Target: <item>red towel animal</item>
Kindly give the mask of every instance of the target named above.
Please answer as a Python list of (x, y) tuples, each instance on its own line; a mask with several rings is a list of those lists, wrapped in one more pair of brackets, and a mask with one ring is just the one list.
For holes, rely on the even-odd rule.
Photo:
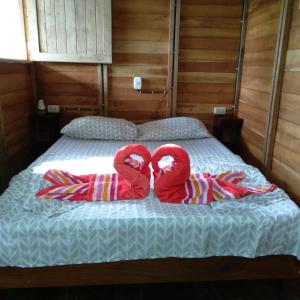
[[(187, 152), (182, 148), (176, 145), (168, 144), (157, 148), (152, 157), (152, 163), (154, 178), (154, 190), (161, 202), (195, 204), (208, 204), (215, 200), (232, 199), (238, 199), (247, 195), (254, 194), (262, 194), (266, 192), (274, 190), (276, 186), (271, 184), (265, 187), (243, 187), (236, 184), (246, 178), (244, 172), (233, 172), (229, 171), (218, 175), (212, 175), (208, 173), (198, 174), (190, 174), (190, 161)], [(166, 156), (172, 156), (173, 162), (166, 167), (160, 168), (158, 164), (161, 159)]]
[[(43, 189), (36, 194), (36, 198), (42, 198), (63, 200), (76, 201), (108, 201), (132, 199), (140, 199), (144, 198), (148, 195), (150, 188), (150, 182), (151, 172), (149, 166), (151, 159), (151, 154), (145, 146), (138, 144), (131, 144), (120, 149), (116, 154), (114, 158), (114, 166), (117, 172), (112, 174), (97, 174), (81, 175), (77, 176), (61, 170), (50, 170), (46, 172), (43, 178), (55, 185)], [(137, 155), (143, 158), (143, 162), (133, 158), (131, 155)]]

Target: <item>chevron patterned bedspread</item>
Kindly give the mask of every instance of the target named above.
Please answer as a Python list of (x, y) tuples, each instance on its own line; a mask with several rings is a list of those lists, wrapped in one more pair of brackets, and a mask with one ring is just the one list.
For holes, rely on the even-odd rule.
[[(60, 201), (36, 199), (34, 193), (48, 184), (42, 180), (42, 176), (48, 169), (61, 169), (77, 174), (98, 173), (108, 173), (113, 172), (112, 162), (115, 151), (129, 142), (81, 140), (63, 137), (26, 169), (12, 179), (9, 187), (0, 198), (0, 266), (32, 267), (89, 263), (94, 263), (151, 258), (177, 257), (194, 258), (217, 256), (232, 256), (253, 257), (277, 254), (286, 254), (295, 255), (300, 261), (300, 210), (281, 189), (259, 196), (248, 196), (238, 201), (215, 202), (209, 205), (181, 205), (160, 203), (152, 189), (147, 199), (104, 203), (76, 203)], [(185, 148), (190, 155), (192, 172), (199, 173), (205, 172), (218, 173), (230, 170), (235, 171), (243, 171), (248, 175), (243, 185), (264, 185), (268, 182), (257, 169), (244, 163), (239, 157), (233, 154), (214, 138), (196, 140), (170, 141)], [(151, 152), (165, 142), (143, 142)]]

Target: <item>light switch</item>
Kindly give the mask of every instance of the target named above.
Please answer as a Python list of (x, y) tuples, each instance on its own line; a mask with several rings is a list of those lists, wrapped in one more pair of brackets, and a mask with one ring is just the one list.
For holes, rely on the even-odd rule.
[(142, 78), (140, 77), (134, 77), (133, 80), (133, 86), (135, 90), (141, 90), (142, 88)]

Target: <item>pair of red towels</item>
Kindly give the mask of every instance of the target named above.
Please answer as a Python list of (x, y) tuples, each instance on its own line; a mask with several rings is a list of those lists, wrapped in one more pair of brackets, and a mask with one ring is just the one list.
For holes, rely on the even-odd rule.
[[(143, 199), (149, 194), (151, 173), (149, 165), (152, 163), (154, 179), (154, 190), (156, 194), (161, 202), (175, 203), (206, 204), (216, 200), (230, 199), (238, 199), (244, 196), (252, 194), (261, 194), (273, 190), (277, 187), (271, 184), (264, 187), (244, 187), (236, 184), (240, 182), (245, 178), (244, 172), (233, 172), (229, 171), (218, 175), (212, 175), (208, 173), (198, 174), (190, 174), (190, 161), (187, 152), (179, 146), (171, 144), (164, 145), (156, 149), (152, 156), (149, 151), (145, 146), (138, 144), (131, 144), (120, 149), (116, 154), (114, 158), (114, 167), (118, 173), (107, 174), (74, 175), (61, 170), (48, 170), (44, 176), (44, 179), (52, 183), (53, 185), (43, 189), (35, 195), (39, 198), (53, 199), (75, 201), (109, 201), (135, 199)], [(173, 159), (172, 163), (163, 168), (159, 168), (159, 161), (166, 156), (171, 156)], [(137, 155), (143, 159), (143, 161), (133, 158), (132, 155)]]

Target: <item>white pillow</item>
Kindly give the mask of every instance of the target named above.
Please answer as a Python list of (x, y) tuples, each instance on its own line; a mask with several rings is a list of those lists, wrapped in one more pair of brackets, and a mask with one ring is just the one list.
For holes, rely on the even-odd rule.
[(132, 122), (122, 119), (104, 117), (96, 116), (87, 116), (74, 119), (61, 130), (61, 133), (67, 136), (75, 138), (84, 139), (90, 139), (113, 140), (134, 140), (137, 136), (137, 126)]
[(155, 140), (169, 140), (192, 139), (197, 139), (209, 137), (211, 136), (207, 130), (204, 124), (199, 120), (194, 118), (186, 117), (175, 117), (166, 119), (148, 122), (137, 126), (138, 128), (138, 136), (136, 140), (140, 141)]

